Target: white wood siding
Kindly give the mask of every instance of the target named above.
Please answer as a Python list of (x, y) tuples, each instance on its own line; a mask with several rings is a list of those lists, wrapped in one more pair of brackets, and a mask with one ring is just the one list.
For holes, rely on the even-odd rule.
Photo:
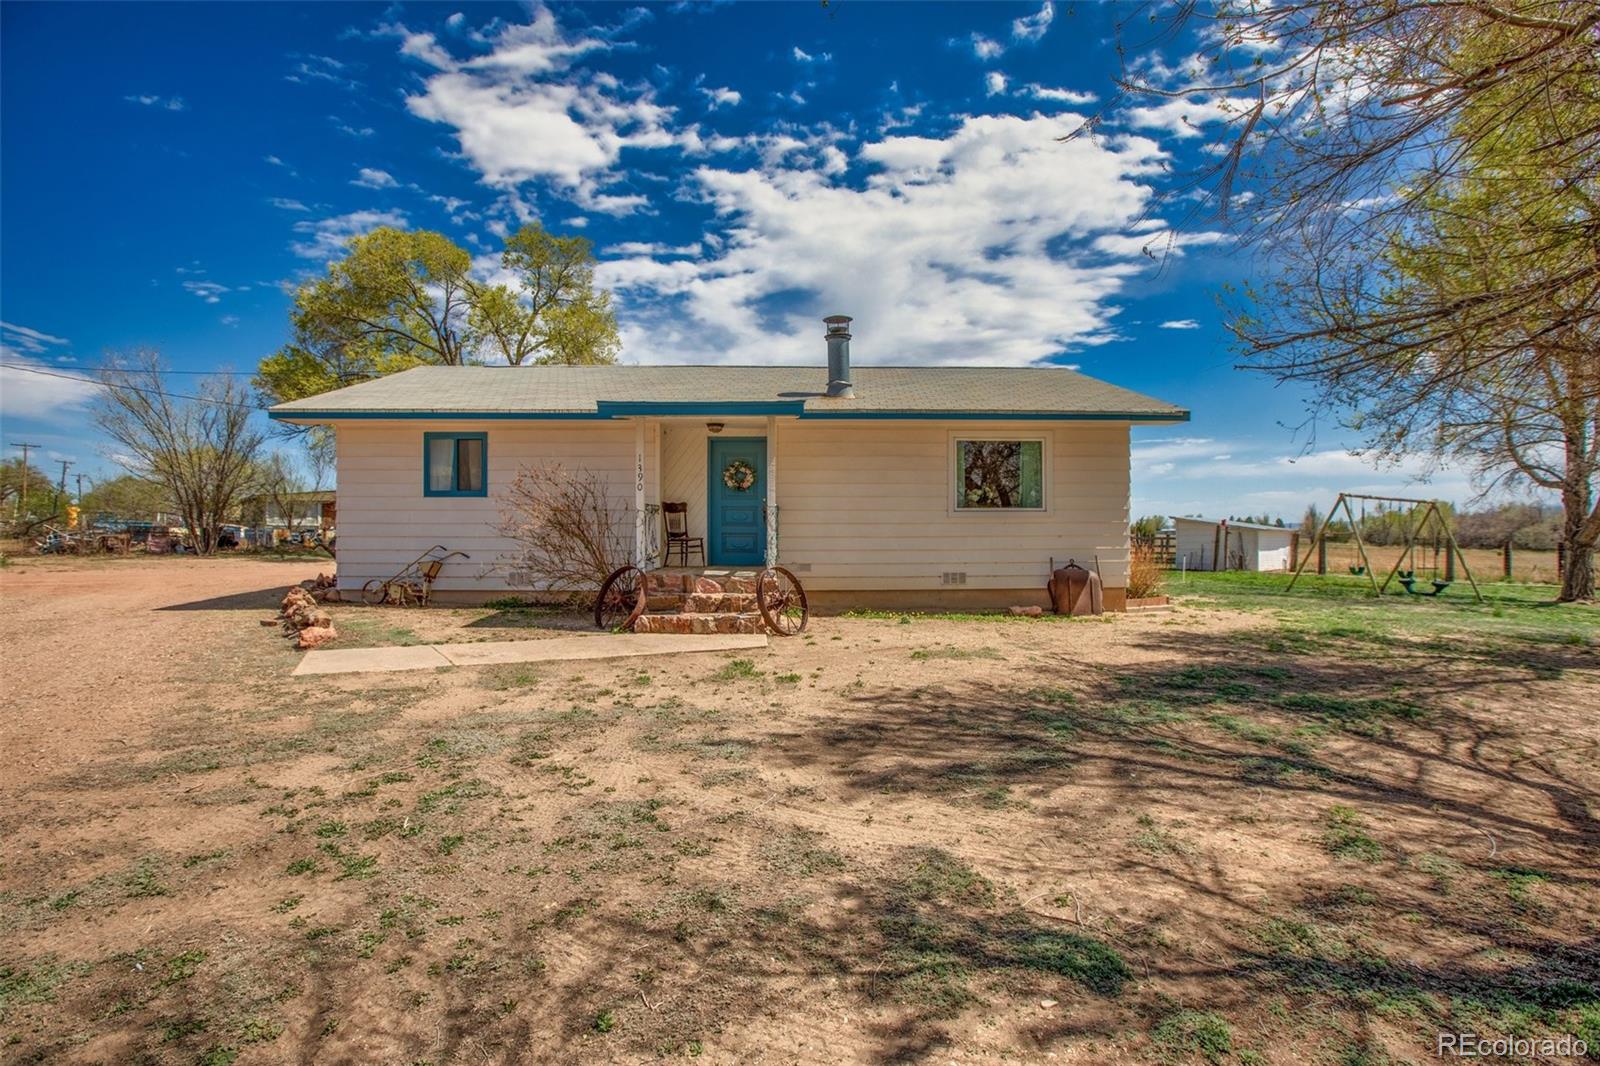
[[(434, 588), (451, 591), (508, 589), (505, 570), (489, 570), (515, 547), (495, 531), (500, 519), (500, 497), (522, 467), (548, 460), (603, 474), (621, 517), (619, 526), (632, 540), (634, 431), (629, 422), (419, 422), (344, 422), (337, 426), (338, 580), (340, 589), (356, 589), (372, 578), (389, 578), (433, 544), (467, 552), (471, 559), (448, 562)], [(431, 497), (423, 495), (423, 433), (440, 431), (487, 432), (487, 497)], [(655, 478), (654, 453), (646, 437), (647, 485)]]
[[(774, 452), (779, 464), (779, 562), (796, 568), (808, 588), (824, 590), (1042, 589), (1052, 558), (1099, 566), (1107, 588), (1125, 587), (1128, 550), (1129, 430), (1127, 423), (812, 422), (781, 420)], [(633, 426), (630, 422), (439, 423), (419, 422), (342, 423), (338, 428), (339, 587), (356, 588), (373, 577), (388, 577), (435, 542), (471, 553), (472, 561), (449, 564), (437, 587), (446, 590), (505, 589), (504, 572), (479, 572), (512, 548), (494, 529), (500, 513), (497, 498), (521, 466), (549, 459), (605, 474), (627, 529), (632, 529)], [(956, 511), (953, 506), (952, 436), (988, 438), (1043, 437), (1048, 441), (1046, 508), (1041, 512)], [(705, 536), (707, 459), (705, 421), (662, 421), (658, 473), (653, 444), (646, 444), (647, 480), (663, 500), (688, 502), (691, 534)], [(444, 429), (488, 432), (488, 498), (426, 497), (422, 494), (422, 433)], [(726, 423), (725, 436), (765, 436), (765, 421)], [(944, 573), (965, 573), (964, 585), (943, 585)]]
[[(879, 423), (783, 422), (779, 430), (779, 553), (782, 564), (797, 567), (806, 586), (824, 590), (979, 588), (992, 589), (1042, 588), (1048, 579), (1051, 556), (1060, 564), (1070, 557), (1092, 568), (1097, 557), (1106, 587), (1125, 588), (1128, 556), (1129, 426), (1123, 423), (921, 422), (886, 421)], [(1048, 443), (1046, 509), (1039, 512), (955, 511), (952, 436), (997, 439), (1043, 436)], [(943, 585), (940, 578), (946, 573), (966, 573), (965, 585)]]

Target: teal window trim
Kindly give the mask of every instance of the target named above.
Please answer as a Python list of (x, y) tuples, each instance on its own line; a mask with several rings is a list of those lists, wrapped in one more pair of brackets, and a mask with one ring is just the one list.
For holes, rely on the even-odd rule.
[[(487, 497), (487, 432), (424, 432), (422, 472), (423, 495), (427, 497)], [(437, 440), (448, 440), (454, 443), (463, 440), (478, 440), (481, 444), (478, 477), (479, 490), (462, 490), (458, 488), (460, 471), (453, 451), (451, 469), (451, 490), (437, 490), (430, 487), (429, 470), (429, 460), (432, 443)]]

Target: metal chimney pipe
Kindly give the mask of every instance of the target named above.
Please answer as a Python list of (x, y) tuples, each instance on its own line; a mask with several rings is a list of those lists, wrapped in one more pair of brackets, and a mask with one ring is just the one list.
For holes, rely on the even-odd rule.
[(853, 398), (854, 394), (851, 372), (849, 343), (851, 339), (849, 328), (852, 318), (845, 315), (832, 315), (825, 318), (826, 331), (825, 335), (828, 349), (828, 377), (826, 396), (840, 398)]

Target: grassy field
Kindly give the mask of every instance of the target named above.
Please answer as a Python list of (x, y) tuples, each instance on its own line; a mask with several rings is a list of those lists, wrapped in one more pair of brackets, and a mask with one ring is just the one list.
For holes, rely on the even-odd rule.
[[(1432, 1060), (1439, 1031), (1536, 1037), (1578, 1034), (1600, 1049), (1600, 620), (1594, 608), (1550, 605), (1552, 590), (1496, 586), (1483, 607), (1466, 597), (1366, 599), (1332, 578), (1283, 596), (1281, 576), (1190, 574), (1171, 613), (1072, 620), (914, 615), (815, 619), (805, 636), (750, 653), (290, 679), (297, 656), (256, 620), (276, 598), (279, 567), (75, 567), (21, 563), (0, 573), (0, 631), (14, 663), (0, 706), (13, 731), (0, 763), (0, 1053), (7, 1062), (428, 1062), (536, 1061), (1258, 1063), (1375, 1064)], [(520, 639), (568, 622), (510, 609), (393, 610), (336, 605), (336, 622), (370, 641)]]
[[(1514, 549), (1511, 581), (1532, 583), (1555, 583), (1558, 577), (1556, 552), (1552, 550), (1536, 550)], [(1501, 580), (1505, 578), (1503, 555), (1499, 549), (1466, 548), (1462, 551), (1473, 577), (1480, 582)], [(1348, 575), (1350, 566), (1360, 562), (1353, 542), (1330, 542), (1327, 563), (1330, 574)], [(1394, 565), (1400, 554), (1399, 546), (1367, 545), (1367, 554), (1380, 580)], [(1426, 548), (1419, 547), (1407, 561), (1428, 579), (1432, 577), (1435, 560), (1431, 545)], [(1436, 564), (1441, 575), (1446, 567), (1442, 550)], [(1311, 543), (1309, 537), (1302, 537), (1302, 551)], [(1308, 569), (1314, 572), (1316, 561), (1314, 555)], [(1457, 576), (1464, 584), (1466, 575), (1462, 573)]]

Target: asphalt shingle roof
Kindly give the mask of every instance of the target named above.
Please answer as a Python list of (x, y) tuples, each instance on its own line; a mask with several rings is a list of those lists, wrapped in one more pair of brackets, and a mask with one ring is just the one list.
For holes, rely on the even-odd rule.
[(885, 413), (941, 415), (974, 414), (1110, 417), (1167, 421), (1187, 420), (1188, 411), (1061, 367), (1003, 368), (957, 367), (854, 367), (855, 398), (846, 399), (825, 397), (826, 371), (820, 366), (659, 365), (655, 366), (421, 367), (272, 407), (274, 418), (316, 421), (390, 413), (454, 415), (485, 414), (603, 415), (602, 405), (795, 404), (804, 415), (843, 416)]

